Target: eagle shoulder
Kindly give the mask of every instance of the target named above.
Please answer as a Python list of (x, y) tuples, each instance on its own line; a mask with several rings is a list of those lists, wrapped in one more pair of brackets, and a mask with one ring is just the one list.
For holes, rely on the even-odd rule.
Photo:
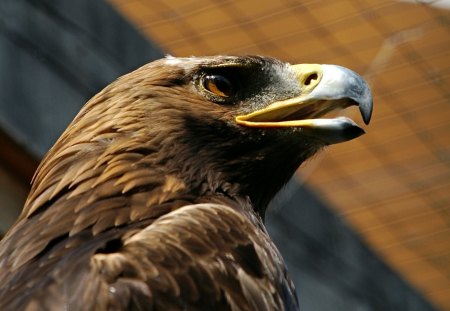
[(201, 203), (182, 206), (152, 221), (144, 220), (131, 228), (115, 228), (107, 230), (87, 239), (83, 234), (92, 234), (84, 230), (60, 245), (82, 244), (63, 256), (52, 258), (42, 258), (42, 266), (33, 264), (34, 272), (28, 269), (23, 273), (30, 273), (30, 278), (42, 280), (25, 295), (10, 288), (7, 304), (17, 309), (59, 310), (64, 307), (72, 310), (85, 309), (105, 310), (109, 309), (164, 310), (283, 310), (296, 299), (292, 285), (288, 278), (280, 255), (263, 228), (262, 221), (254, 216), (246, 215), (245, 209), (229, 204)]
[(156, 310), (172, 309), (259, 310), (283, 310), (283, 291), (289, 282), (285, 276), (284, 265), (280, 265), (281, 257), (267, 235), (247, 217), (230, 206), (210, 203), (187, 205), (161, 217), (148, 226), (123, 241), (123, 246), (120, 251), (110, 254), (96, 254), (91, 259), (91, 266), (101, 280), (103, 291), (108, 291), (108, 302), (124, 301), (124, 297), (128, 296), (128, 302), (141, 307), (152, 305)]

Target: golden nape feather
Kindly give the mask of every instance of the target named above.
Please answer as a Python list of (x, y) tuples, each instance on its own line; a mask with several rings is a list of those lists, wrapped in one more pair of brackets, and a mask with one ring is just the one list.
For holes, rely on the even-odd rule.
[(298, 304), (294, 287), (287, 274), (282, 258), (265, 230), (263, 220), (268, 203), (302, 163), (325, 146), (350, 140), (364, 134), (362, 128), (346, 117), (326, 117), (331, 111), (358, 106), (365, 123), (369, 122), (373, 106), (370, 91), (363, 79), (349, 69), (328, 65), (291, 65), (275, 59), (255, 56), (217, 56), (197, 58), (166, 58), (148, 64), (112, 83), (89, 101), (44, 158), (33, 179), (32, 188), (20, 217), (0, 243), (0, 310), (298, 310)]

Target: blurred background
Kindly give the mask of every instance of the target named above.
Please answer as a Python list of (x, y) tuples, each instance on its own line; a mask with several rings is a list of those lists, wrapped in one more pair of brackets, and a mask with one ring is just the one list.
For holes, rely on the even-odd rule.
[(304, 166), (276, 199), (267, 220), (270, 233), (283, 253), (297, 288), (303, 310), (450, 310), (450, 1), (320, 0), (293, 1), (141, 0), (51, 0), (0, 0), (0, 233), (4, 234), (20, 212), (29, 188), (30, 179), (40, 160), (87, 99), (117, 77), (145, 63), (168, 54), (179, 56), (223, 54), (258, 54), (272, 56), (293, 63), (332, 63), (348, 67), (365, 76), (373, 90), (375, 105), (374, 114), (366, 135), (351, 142), (331, 147)]

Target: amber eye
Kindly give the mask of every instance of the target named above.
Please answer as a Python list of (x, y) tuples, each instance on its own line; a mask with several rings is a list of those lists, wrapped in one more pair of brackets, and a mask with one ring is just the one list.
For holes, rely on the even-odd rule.
[(226, 98), (234, 96), (236, 92), (235, 86), (232, 81), (228, 78), (222, 75), (211, 74), (204, 76), (203, 83), (204, 88), (215, 95), (224, 98)]

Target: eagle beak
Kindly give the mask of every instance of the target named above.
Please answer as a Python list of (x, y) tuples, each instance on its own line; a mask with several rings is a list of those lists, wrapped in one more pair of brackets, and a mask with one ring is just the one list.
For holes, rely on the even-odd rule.
[(282, 128), (291, 127), (300, 128), (306, 134), (318, 137), (328, 144), (335, 144), (353, 139), (365, 133), (363, 129), (350, 119), (345, 117), (325, 118), (319, 118), (330, 112), (343, 109), (352, 106), (358, 106), (364, 123), (368, 124), (371, 118), (373, 102), (371, 92), (365, 80), (354, 72), (344, 67), (332, 65), (304, 64), (290, 66), (295, 74), (302, 94), (296, 97), (272, 103), (264, 108), (245, 115), (238, 115), (235, 120), (239, 124), (246, 127), (269, 128)]

